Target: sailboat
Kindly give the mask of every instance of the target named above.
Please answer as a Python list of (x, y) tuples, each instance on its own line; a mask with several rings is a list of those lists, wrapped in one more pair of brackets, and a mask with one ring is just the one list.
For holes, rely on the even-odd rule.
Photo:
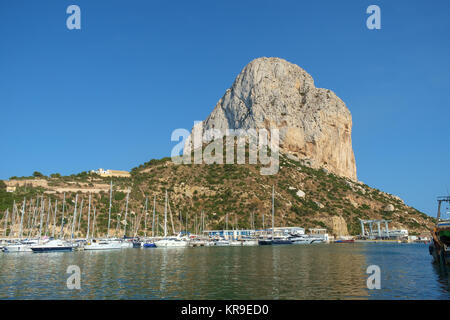
[[(88, 243), (84, 246), (84, 250), (109, 250), (120, 249), (122, 248), (122, 244), (120, 241), (111, 239), (109, 237), (109, 232), (111, 215), (112, 197), (112, 182), (111, 180), (110, 191), (110, 198), (109, 211), (108, 224), (107, 239), (93, 239), (89, 240), (90, 222), (91, 194), (89, 197), (88, 221), (87, 235), (86, 236)], [(95, 214), (95, 208), (94, 211)]]
[(188, 247), (189, 245), (189, 240), (184, 236), (180, 233), (176, 236), (168, 237), (167, 234), (167, 210), (168, 200), (167, 191), (166, 189), (165, 200), (164, 222), (164, 235), (163, 239), (159, 240), (154, 243), (157, 248), (160, 247)]
[(292, 244), (292, 241), (287, 237), (279, 237), (281, 236), (275, 237), (274, 234), (274, 187), (273, 185), (272, 192), (272, 235), (271, 239), (266, 238), (264, 239), (260, 239), (258, 242), (259, 245), (271, 245), (288, 244)]
[(16, 243), (6, 245), (2, 248), (4, 252), (32, 252), (30, 246), (38, 244), (38, 240), (27, 240), (29, 239), (23, 240), (22, 238), (23, 224), (23, 220), (25, 209), (26, 199), (24, 199), (24, 202), (22, 207), (20, 223), (19, 239)]

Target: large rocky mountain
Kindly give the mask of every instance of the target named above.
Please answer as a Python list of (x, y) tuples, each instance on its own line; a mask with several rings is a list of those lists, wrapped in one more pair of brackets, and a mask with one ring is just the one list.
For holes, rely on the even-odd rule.
[(313, 78), (304, 70), (298, 66), (280, 58), (259, 58), (250, 62), (237, 77), (231, 87), (218, 102), (212, 112), (202, 124), (203, 130), (218, 129), (224, 134), (227, 129), (264, 129), (278, 128), (280, 133), (280, 151), (293, 155), (309, 164), (313, 169), (322, 167), (338, 175), (357, 181), (356, 167), (351, 138), (352, 122), (351, 114), (343, 101), (330, 90), (315, 87)]
[[(152, 160), (133, 169), (130, 177), (112, 178), (114, 186), (112, 205), (112, 235), (123, 236), (124, 214), (128, 208), (127, 233), (145, 234), (145, 228), (152, 229), (144, 209), (151, 213), (154, 199), (156, 206), (155, 232), (161, 234), (166, 190), (168, 195), (171, 231), (187, 228), (190, 232), (199, 232), (200, 219), (204, 216), (206, 229), (224, 229), (229, 218), (231, 228), (267, 227), (272, 208), (271, 188), (275, 186), (275, 226), (301, 226), (307, 228), (326, 228), (330, 234), (337, 236), (356, 235), (360, 233), (360, 219), (388, 219), (391, 229), (408, 229), (411, 235), (427, 233), (434, 223), (434, 219), (406, 204), (399, 198), (376, 189), (356, 180), (356, 169), (351, 140), (352, 121), (350, 112), (342, 101), (329, 90), (316, 88), (310, 75), (297, 66), (279, 58), (259, 58), (246, 66), (203, 124), (203, 129), (236, 129), (279, 128), (281, 141), (280, 168), (276, 175), (260, 175), (261, 164), (175, 164), (171, 158)], [(59, 203), (55, 221), (62, 220), (61, 206), (65, 198), (66, 234), (70, 234), (70, 219), (75, 211), (76, 199), (88, 202), (88, 194), (92, 194), (92, 204), (97, 210), (96, 229), (99, 235), (106, 235), (109, 213), (109, 191), (111, 179), (86, 172), (65, 177), (55, 173), (49, 177), (14, 177), (4, 182), (0, 181), (0, 234), (4, 234), (4, 222), (15, 205), (19, 211), (23, 199), (28, 200), (26, 222), (39, 207), (47, 211), (46, 206)], [(76, 236), (86, 235), (88, 216), (86, 206), (80, 217), (81, 227)], [(16, 214), (12, 234), (17, 234), (20, 220)], [(129, 190), (129, 205), (125, 199)]]

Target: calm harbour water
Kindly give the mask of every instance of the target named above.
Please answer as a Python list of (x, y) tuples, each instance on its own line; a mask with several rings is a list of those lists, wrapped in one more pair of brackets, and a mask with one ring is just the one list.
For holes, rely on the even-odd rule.
[[(352, 244), (333, 244), (268, 246), (256, 247), (226, 247), (125, 249), (114, 251), (85, 251), (61, 253), (0, 253), (0, 299), (7, 299), (450, 299), (450, 281), (448, 276), (444, 276), (431, 262), (427, 244), (404, 244), (356, 243)], [(366, 285), (367, 275), (366, 270), (369, 265), (378, 265), (381, 269), (381, 290), (369, 290)], [(68, 265), (78, 265), (81, 270), (81, 290), (69, 290), (65, 284), (69, 276), (66, 272)]]

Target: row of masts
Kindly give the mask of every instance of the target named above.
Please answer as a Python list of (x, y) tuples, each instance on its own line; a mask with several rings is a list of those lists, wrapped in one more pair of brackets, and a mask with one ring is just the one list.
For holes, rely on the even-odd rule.
[[(3, 238), (14, 237), (21, 239), (26, 239), (46, 237), (57, 237), (64, 239), (69, 236), (73, 239), (82, 232), (81, 228), (84, 205), (84, 198), (78, 207), (79, 198), (77, 193), (75, 197), (73, 213), (66, 216), (66, 196), (64, 192), (62, 204), (58, 205), (58, 199), (55, 200), (53, 206), (50, 198), (46, 201), (43, 196), (37, 197), (28, 201), (25, 197), (20, 210), (14, 201), (11, 214), (7, 208), (3, 219)], [(92, 202), (92, 197), (90, 193), (88, 199), (87, 226), (85, 232), (86, 239), (95, 238), (97, 225), (97, 208)], [(144, 230), (144, 237), (148, 236), (149, 215), (148, 210), (148, 197), (146, 197), (143, 212), (139, 215), (135, 215), (131, 228), (133, 239), (138, 235), (143, 218)], [(169, 213), (172, 234), (176, 235), (172, 212), (168, 198), (167, 189), (165, 194), (163, 236), (168, 237), (168, 215)], [(129, 193), (127, 191), (124, 220), (120, 221), (123, 211), (117, 215), (116, 224), (114, 235), (121, 234), (121, 224), (123, 224), (123, 236), (127, 236)], [(192, 224), (194, 234), (200, 234), (207, 228), (208, 222), (207, 217), (202, 210), (200, 218), (195, 214)], [(160, 227), (159, 216), (156, 212), (156, 194), (153, 200), (153, 210), (151, 220), (151, 237), (160, 237)], [(111, 180), (109, 199), (108, 221), (106, 237), (110, 239), (111, 233), (112, 198), (113, 186)], [(178, 212), (178, 219), (179, 231), (188, 230), (188, 214), (186, 213), (184, 222), (182, 213)], [(250, 216), (251, 229), (256, 229), (254, 211)], [(272, 195), (272, 228), (274, 228), (274, 189)], [(237, 214), (234, 215), (233, 231), (238, 229)], [(228, 230), (229, 219), (227, 213), (225, 219), (226, 230)], [(59, 207), (61, 207), (61, 217), (57, 219)], [(263, 230), (265, 228), (264, 213), (262, 219)], [(8, 233), (8, 222), (10, 227)]]

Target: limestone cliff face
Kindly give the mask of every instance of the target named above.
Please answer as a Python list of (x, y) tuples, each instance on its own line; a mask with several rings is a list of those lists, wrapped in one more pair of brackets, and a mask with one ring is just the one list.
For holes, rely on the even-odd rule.
[(313, 168), (324, 167), (335, 174), (357, 180), (355, 160), (351, 141), (352, 118), (350, 112), (342, 100), (329, 90), (315, 87), (313, 79), (308, 73), (298, 66), (279, 58), (258, 58), (249, 63), (237, 77), (232, 86), (219, 101), (212, 112), (202, 124), (204, 130), (213, 129), (219, 129), (224, 132), (228, 129), (264, 129), (278, 128), (280, 132), (280, 151), (308, 161)]

